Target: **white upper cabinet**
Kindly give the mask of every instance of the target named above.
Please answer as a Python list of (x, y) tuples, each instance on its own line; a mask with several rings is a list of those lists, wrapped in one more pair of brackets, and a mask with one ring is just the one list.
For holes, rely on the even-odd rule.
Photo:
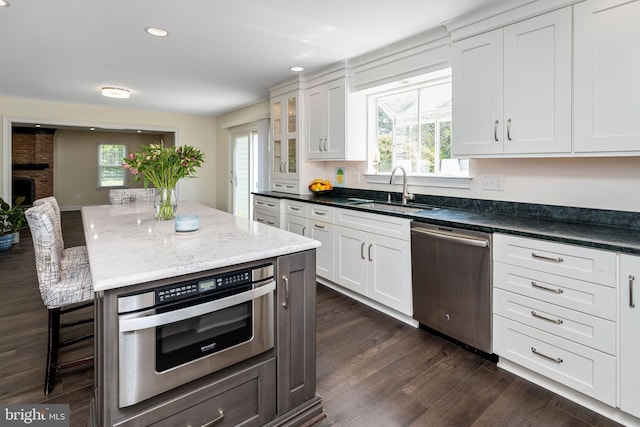
[(455, 156), (476, 156), (563, 153), (571, 153), (571, 65), (572, 19), (570, 6), (565, 8), (453, 43), (452, 47), (453, 99), (453, 151)]
[[(358, 102), (365, 97), (349, 95), (346, 77), (323, 84), (306, 90), (305, 134), (307, 146), (307, 160), (365, 160), (366, 144), (364, 138), (364, 130), (360, 116), (364, 117), (365, 111)], [(353, 110), (353, 114), (348, 113)]]
[(298, 108), (299, 92), (297, 91), (271, 99), (271, 122), (272, 127), (271, 134), (271, 174), (272, 178), (297, 178), (299, 162), (298, 155)]
[(574, 133), (574, 151), (586, 153), (619, 152), (640, 151), (640, 50), (637, 45), (640, 38), (640, 1), (618, 0), (590, 0), (574, 5)]

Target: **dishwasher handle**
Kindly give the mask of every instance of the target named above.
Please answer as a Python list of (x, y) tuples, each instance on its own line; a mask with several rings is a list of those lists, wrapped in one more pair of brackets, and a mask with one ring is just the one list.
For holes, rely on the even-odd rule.
[(441, 233), (433, 231), (417, 228), (412, 228), (411, 233), (426, 235), (435, 238), (449, 241), (469, 246), (480, 247), (484, 248), (489, 246), (489, 241), (486, 239), (479, 239), (471, 237), (463, 236), (458, 236), (450, 234)]

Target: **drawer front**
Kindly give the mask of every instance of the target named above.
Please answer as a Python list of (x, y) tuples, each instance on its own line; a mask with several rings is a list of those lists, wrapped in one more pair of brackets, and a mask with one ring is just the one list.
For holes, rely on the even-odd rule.
[(402, 218), (347, 209), (336, 208), (334, 216), (334, 224), (362, 231), (375, 233), (383, 236), (410, 241), (410, 220)]
[(281, 199), (274, 198), (261, 196), (254, 196), (254, 208), (274, 213), (280, 213), (281, 209)]
[(285, 199), (284, 202), (285, 212), (290, 215), (305, 217), (307, 217), (308, 207), (307, 203), (288, 200)]
[(509, 360), (612, 406), (616, 405), (616, 358), (612, 356), (566, 340), (494, 314), (494, 352), (501, 357)]
[(560, 275), (612, 287), (616, 287), (616, 253), (589, 248), (533, 239), (511, 236), (495, 233), (493, 255), (495, 261)]
[(311, 204), (308, 209), (308, 219), (316, 221), (320, 221), (329, 223), (333, 223), (334, 219), (334, 210), (332, 207), (320, 205)]
[(280, 228), (280, 219), (279, 214), (274, 214), (257, 209), (254, 209), (254, 220), (261, 223), (279, 228)]
[(273, 386), (274, 382), (265, 376), (265, 372), (273, 372), (273, 361), (268, 371), (255, 369), (242, 374), (241, 378), (234, 379), (225, 391), (191, 406), (185, 408), (181, 406), (179, 411), (164, 419), (150, 425), (156, 427), (173, 427), (181, 425), (198, 426), (210, 425), (218, 427), (243, 425), (244, 426), (259, 426), (275, 417), (275, 400), (265, 395), (274, 393), (268, 388)]
[(294, 194), (300, 194), (300, 185), (298, 181), (285, 181), (273, 180), (271, 186), (272, 191), (276, 191), (289, 193)]
[(534, 270), (496, 262), (494, 263), (493, 278), (494, 287), (503, 289), (543, 301), (613, 321), (616, 321), (616, 289), (609, 287)]
[(494, 313), (563, 338), (585, 345), (612, 355), (616, 355), (616, 324), (613, 322), (534, 299), (500, 289), (494, 289), (493, 298), (493, 307)]

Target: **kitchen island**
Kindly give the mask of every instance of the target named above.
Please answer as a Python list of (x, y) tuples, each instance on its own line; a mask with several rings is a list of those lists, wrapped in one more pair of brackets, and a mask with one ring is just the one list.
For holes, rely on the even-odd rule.
[[(82, 218), (95, 293), (95, 396), (92, 406), (92, 424), (101, 426), (122, 425), (203, 425), (217, 419), (216, 425), (298, 425), (323, 416), (321, 400), (315, 393), (315, 251), (319, 242), (194, 203), (180, 202), (180, 212), (199, 215), (199, 228), (196, 232), (176, 233), (174, 221), (156, 221), (152, 206), (144, 204), (82, 207)], [(222, 324), (229, 321), (240, 332), (221, 332), (208, 345), (192, 337), (230, 329)], [(158, 323), (175, 313), (194, 316), (170, 323)], [(242, 335), (246, 336), (241, 346), (234, 341)]]

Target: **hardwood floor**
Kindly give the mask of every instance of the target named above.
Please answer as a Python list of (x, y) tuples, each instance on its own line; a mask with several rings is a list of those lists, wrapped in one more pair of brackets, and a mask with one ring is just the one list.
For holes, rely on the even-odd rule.
[[(500, 369), (495, 364), (426, 331), (412, 328), (322, 286), (318, 286), (317, 311), (317, 368), (318, 392), (322, 397), (327, 416), (317, 427), (338, 426), (595, 426), (601, 427), (618, 425), (610, 420)], [(46, 397), (43, 392), (44, 368), (47, 340), (47, 312), (39, 295), (31, 241), (28, 230), (22, 230), (20, 243), (0, 254), (0, 270), (2, 297), (0, 301), (0, 403), (69, 403), (71, 410), (71, 426), (84, 426), (88, 417), (88, 407), (93, 391), (93, 372), (92, 368), (60, 373), (53, 393)], [(70, 246), (85, 244), (79, 212), (62, 212), (65, 245)], [(71, 348), (63, 350), (64, 361), (92, 351), (92, 342), (84, 342), (70, 355)]]

